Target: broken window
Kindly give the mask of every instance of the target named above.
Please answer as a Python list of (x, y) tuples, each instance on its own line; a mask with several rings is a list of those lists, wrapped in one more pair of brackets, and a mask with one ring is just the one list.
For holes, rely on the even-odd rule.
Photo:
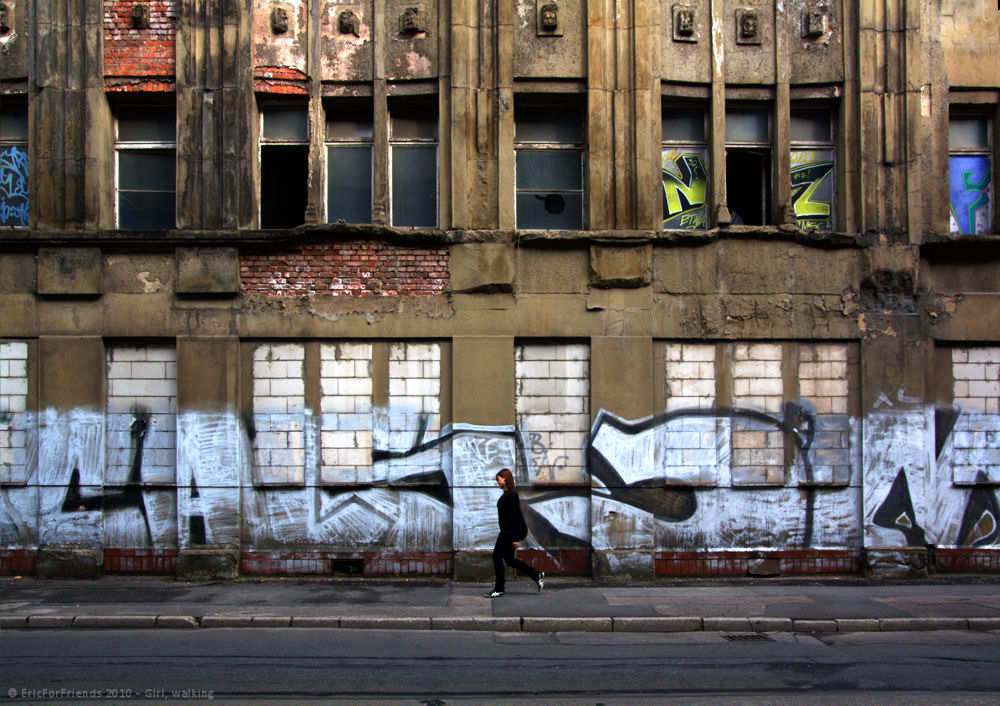
[(835, 188), (834, 149), (831, 114), (829, 109), (805, 109), (793, 108), (790, 113), (791, 152), (790, 158), (791, 198), (798, 227), (806, 230), (831, 231), (834, 225)]
[(437, 159), (438, 131), (436, 111), (428, 110), (427, 106), (391, 107), (390, 136), (391, 202), (391, 225), (406, 227), (436, 227), (438, 223), (437, 212), (438, 206)]
[(117, 112), (117, 128), (116, 143), (117, 223), (119, 229), (171, 229), (175, 227), (176, 141), (175, 108), (162, 106), (121, 106)]
[(292, 228), (304, 224), (308, 192), (309, 124), (307, 107), (303, 105), (274, 104), (261, 106), (260, 184), (260, 222), (262, 228)]
[(728, 108), (726, 112), (726, 190), (727, 206), (731, 215), (733, 225), (764, 225), (770, 223), (771, 203), (771, 156), (770, 117), (767, 109), (751, 108)]
[(563, 107), (515, 106), (515, 222), (518, 229), (581, 229), (583, 225), (583, 160), (584, 138), (582, 112), (575, 108)]
[(992, 211), (993, 195), (992, 172), (992, 141), (990, 117), (984, 113), (951, 114), (949, 120), (949, 160), (950, 232), (958, 234), (990, 233), (992, 229)]
[(327, 160), (327, 222), (370, 223), (372, 219), (373, 121), (371, 102), (364, 104), (344, 104), (333, 106), (327, 111), (326, 132)]
[(700, 108), (664, 107), (662, 119), (662, 148), (661, 155), (663, 202), (663, 226), (664, 230), (677, 229), (707, 229), (708, 167), (708, 151), (706, 139), (705, 111)]
[(27, 227), (29, 222), (28, 144), (28, 117), (27, 102), (5, 99), (0, 104), (0, 227)]

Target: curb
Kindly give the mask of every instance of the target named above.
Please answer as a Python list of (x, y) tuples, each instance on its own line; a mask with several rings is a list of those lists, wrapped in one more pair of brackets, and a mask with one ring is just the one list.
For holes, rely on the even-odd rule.
[(785, 632), (792, 633), (841, 633), (964, 630), (981, 631), (1000, 630), (1000, 617), (794, 619), (790, 618), (667, 616), (645, 617), (469, 617), (317, 616), (249, 616), (245, 615), (167, 616), (95, 616), (32, 615), (28, 616), (0, 616), (0, 629), (153, 629), (230, 628), (325, 628), (369, 630), (412, 630), (522, 632), (583, 632), (684, 633), (697, 632), (742, 633)]

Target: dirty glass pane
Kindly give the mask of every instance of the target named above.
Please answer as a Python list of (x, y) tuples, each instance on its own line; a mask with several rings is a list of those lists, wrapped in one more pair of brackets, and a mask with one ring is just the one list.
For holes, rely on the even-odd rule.
[(372, 150), (370, 146), (360, 145), (333, 145), (328, 147), (328, 222), (335, 222), (341, 219), (348, 223), (370, 223), (372, 206)]
[(833, 229), (834, 200), (834, 155), (832, 150), (792, 150), (790, 157), (791, 194), (797, 225), (804, 230), (829, 231)]
[(790, 115), (790, 134), (792, 142), (820, 142), (829, 143), (832, 139), (830, 115), (829, 110), (805, 109), (792, 109)]
[(756, 143), (769, 143), (768, 112), (762, 109), (727, 109), (726, 114), (726, 142)]
[(582, 188), (582, 154), (575, 150), (518, 150), (516, 154), (516, 181), (518, 190), (530, 189), (541, 190), (578, 190)]
[(705, 142), (704, 110), (698, 109), (685, 109), (666, 107), (662, 119), (662, 141), (691, 142)]
[(119, 190), (119, 229), (169, 229), (175, 226), (175, 197), (173, 192), (132, 192)]
[(391, 122), (392, 133), (391, 135), (392, 139), (401, 140), (419, 139), (428, 140), (436, 140), (438, 135), (437, 126), (437, 121), (424, 118), (405, 117), (393, 116)]
[(564, 229), (577, 230), (582, 228), (583, 218), (583, 210), (582, 192), (564, 192), (518, 191), (516, 197), (516, 227), (520, 229)]
[(309, 141), (309, 128), (308, 113), (305, 106), (262, 106), (263, 122), (262, 138), (269, 140), (300, 141)]
[(124, 142), (161, 142), (174, 143), (176, 138), (175, 111), (173, 107), (121, 107), (118, 112), (118, 140)]
[(949, 164), (950, 219), (950, 229), (952, 233), (973, 234), (991, 232), (993, 192), (991, 160), (987, 155), (965, 154), (950, 155)]
[(581, 112), (576, 108), (528, 107), (515, 107), (515, 140), (519, 142), (547, 142), (576, 144), (583, 142), (583, 126)]
[(0, 146), (0, 226), (27, 227), (29, 215), (28, 151), (26, 146), (14, 145), (16, 146)]
[(327, 140), (343, 140), (372, 139), (373, 135), (373, 123), (371, 119), (345, 120), (328, 120), (327, 125)]
[(437, 226), (437, 161), (436, 146), (428, 145), (397, 145), (392, 148), (392, 226), (433, 227)]
[(28, 113), (26, 103), (15, 103), (0, 104), (0, 139), (9, 140), (26, 140), (28, 135)]
[(966, 149), (987, 149), (989, 144), (988, 125), (985, 116), (952, 116), (949, 121), (949, 148), (953, 150)]
[(175, 159), (174, 152), (165, 150), (161, 151), (119, 151), (119, 189), (149, 191), (149, 190), (174, 192), (175, 188)]

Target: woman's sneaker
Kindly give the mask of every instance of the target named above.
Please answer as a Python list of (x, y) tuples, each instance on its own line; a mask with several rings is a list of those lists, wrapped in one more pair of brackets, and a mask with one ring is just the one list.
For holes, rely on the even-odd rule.
[(544, 572), (539, 572), (538, 577), (536, 581), (538, 593), (542, 591), (544, 586), (544, 576), (545, 576)]
[(485, 593), (486, 597), (493, 598), (500, 597), (504, 596), (504, 591), (499, 591), (495, 590), (491, 592), (486, 594)]

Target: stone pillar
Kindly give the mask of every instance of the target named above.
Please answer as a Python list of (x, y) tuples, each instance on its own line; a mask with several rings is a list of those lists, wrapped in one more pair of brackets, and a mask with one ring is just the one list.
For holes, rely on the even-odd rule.
[(250, 452), (239, 418), (240, 349), (237, 337), (197, 338), (182, 337), (177, 339), (177, 480), (178, 544), (177, 575), (183, 578), (231, 578), (239, 572), (241, 537), (241, 490), (249, 482), (246, 460)]

